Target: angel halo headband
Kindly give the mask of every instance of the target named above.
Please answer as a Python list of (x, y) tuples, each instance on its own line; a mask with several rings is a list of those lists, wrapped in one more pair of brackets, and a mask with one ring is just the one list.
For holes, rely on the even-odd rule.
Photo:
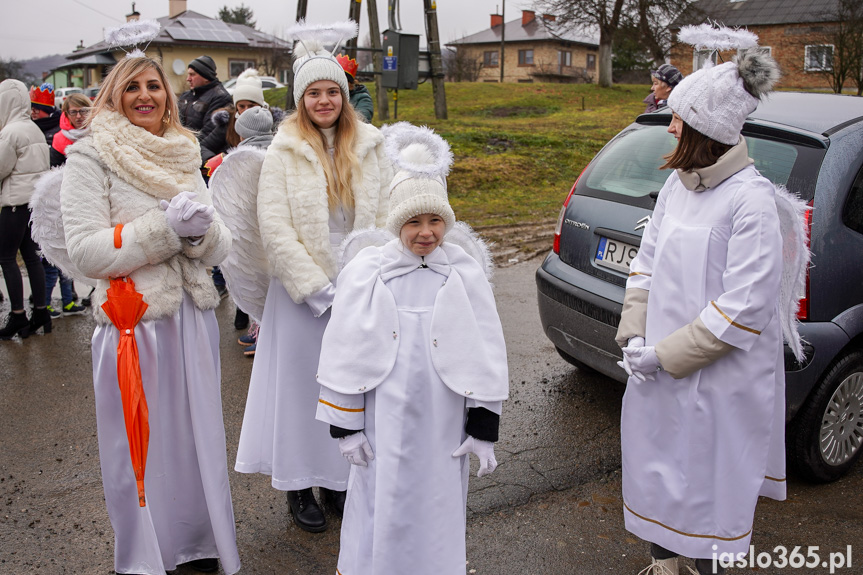
[[(334, 53), (341, 48), (342, 42), (357, 37), (358, 33), (358, 26), (356, 22), (349, 19), (345, 21), (328, 24), (308, 24), (305, 19), (301, 19), (293, 26), (287, 30), (286, 36), (300, 43), (306, 51), (305, 55), (300, 56), (297, 60), (299, 64), (294, 71), (295, 75), (308, 62), (315, 59), (321, 59), (332, 60), (338, 64)], [(325, 49), (324, 45), (333, 44), (333, 49), (325, 56), (317, 53)]]
[[(146, 57), (144, 52), (148, 47), (150, 42), (158, 36), (161, 26), (157, 20), (139, 20), (126, 23), (118, 27), (106, 29), (105, 36), (105, 40), (108, 45), (113, 48), (118, 48), (126, 53), (126, 58), (137, 57)], [(126, 46), (135, 46), (130, 52), (125, 49)], [(143, 49), (138, 46), (145, 42)]]

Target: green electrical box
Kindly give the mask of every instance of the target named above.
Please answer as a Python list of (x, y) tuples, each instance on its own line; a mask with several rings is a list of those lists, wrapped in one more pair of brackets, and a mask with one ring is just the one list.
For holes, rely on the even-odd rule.
[(417, 89), (418, 85), (419, 55), (419, 34), (407, 34), (397, 31), (388, 30), (383, 32), (383, 58), (382, 87), (390, 89)]

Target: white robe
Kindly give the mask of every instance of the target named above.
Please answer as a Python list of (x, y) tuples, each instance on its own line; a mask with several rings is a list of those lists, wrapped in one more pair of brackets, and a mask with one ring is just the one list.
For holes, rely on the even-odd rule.
[[(235, 470), (244, 473), (263, 473), (271, 476), (271, 484), (276, 490), (293, 491), (316, 486), (341, 491), (346, 490), (350, 465), (342, 457), (335, 441), (330, 437), (328, 425), (314, 419), (320, 389), (315, 380), (322, 337), (330, 316), (330, 310), (316, 318), (306, 303), (294, 303), (278, 278), (272, 278), (265, 303), (239, 444)], [(330, 213), (330, 248), (335, 249), (353, 226), (353, 215), (338, 208)]]
[(91, 341), (100, 461), (107, 508), (115, 536), (115, 569), (117, 573), (162, 575), (179, 565), (196, 559), (219, 557), (224, 573), (233, 574), (240, 569), (227, 469), (226, 447), (221, 404), (218, 324), (213, 310), (202, 311), (195, 307), (189, 295), (185, 293), (180, 309), (171, 317), (140, 322), (135, 330), (145, 395), (148, 407), (150, 433), (145, 475), (146, 507), (139, 507), (136, 483), (132, 467), (117, 376), (117, 350), (119, 331), (112, 325), (98, 325)]
[(621, 420), (624, 514), (627, 529), (641, 538), (688, 557), (711, 558), (714, 553), (747, 551), (750, 539), (757, 496), (785, 499), (784, 421), (784, 372), (782, 338), (778, 314), (779, 283), (782, 272), (782, 246), (772, 184), (748, 166), (713, 188), (698, 193), (687, 190), (674, 172), (663, 187), (637, 257), (633, 261), (627, 287), (649, 290), (645, 345), (653, 345), (699, 316), (715, 337), (736, 348), (722, 358), (686, 378), (674, 381), (667, 372), (657, 372), (655, 381), (642, 382), (630, 376), (623, 402)]
[[(352, 466), (341, 534), (341, 544), (337, 573), (348, 575), (382, 575), (392, 573), (411, 573), (419, 575), (465, 575), (465, 525), (469, 464), (468, 456), (453, 458), (452, 454), (466, 437), (464, 429), (468, 407), (484, 407), (500, 415), (501, 401), (480, 402), (456, 393), (441, 380), (433, 363), (430, 331), (440, 289), (448, 278), (430, 268), (416, 269), (417, 257), (410, 256), (413, 270), (387, 280), (384, 285), (392, 293), (398, 314), (399, 338), (398, 354), (391, 372), (379, 386), (362, 394), (346, 395), (322, 387), (317, 419), (349, 429), (364, 429), (375, 456), (367, 468)], [(331, 357), (325, 348), (320, 359), (322, 367)], [(353, 375), (349, 370), (341, 376), (349, 380)], [(330, 348), (329, 353), (337, 353), (337, 348)]]

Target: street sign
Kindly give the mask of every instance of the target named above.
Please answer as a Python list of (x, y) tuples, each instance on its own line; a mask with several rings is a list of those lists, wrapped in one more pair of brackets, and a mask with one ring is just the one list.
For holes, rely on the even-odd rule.
[(383, 61), (383, 71), (396, 71), (397, 67), (398, 57), (396, 56), (384, 56)]

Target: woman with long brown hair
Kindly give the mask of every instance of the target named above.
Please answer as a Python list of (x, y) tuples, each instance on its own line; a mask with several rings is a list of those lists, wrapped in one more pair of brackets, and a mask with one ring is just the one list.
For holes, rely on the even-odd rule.
[(359, 120), (350, 105), (345, 74), (333, 55), (323, 48), (320, 38), (306, 38), (297, 46), (293, 92), (298, 110), (283, 122), (268, 149), (259, 179), (257, 209), (262, 243), (269, 262), (271, 279), (263, 312), (236, 465), (237, 472), (270, 474), (273, 487), (288, 492), (288, 502), (296, 524), (305, 531), (320, 532), (326, 528), (326, 520), (311, 490), (317, 486), (338, 515), (343, 507), (349, 467), (330, 437), (328, 425), (315, 419), (319, 388), (315, 377), (323, 332), (330, 317), (329, 309), (335, 294), (339, 268), (335, 249), (352, 230), (382, 226), (386, 220), (392, 167), (383, 150), (383, 137), (378, 129)]
[[(97, 326), (91, 341), (100, 460), (106, 502), (115, 537), (115, 572), (161, 575), (183, 563), (201, 572), (217, 571), (219, 558), (226, 574), (239, 570), (220, 395), (219, 332), (214, 310), (220, 301), (206, 268), (221, 262), (230, 246), (230, 235), (212, 208), (209, 194), (200, 174), (200, 152), (194, 135), (180, 125), (176, 98), (159, 63), (142, 55), (123, 58), (106, 77), (89, 118), (90, 134), (68, 148), (60, 196), (68, 256), (81, 275), (97, 280), (93, 306)], [(139, 434), (133, 434), (127, 426), (132, 425), (122, 388), (129, 376), (119, 368), (127, 363), (128, 348), (121, 355), (118, 344), (133, 331), (140, 371)], [(138, 324), (120, 332), (112, 297), (117, 286), (139, 293), (145, 308)], [(129, 451), (141, 441), (145, 469)]]

